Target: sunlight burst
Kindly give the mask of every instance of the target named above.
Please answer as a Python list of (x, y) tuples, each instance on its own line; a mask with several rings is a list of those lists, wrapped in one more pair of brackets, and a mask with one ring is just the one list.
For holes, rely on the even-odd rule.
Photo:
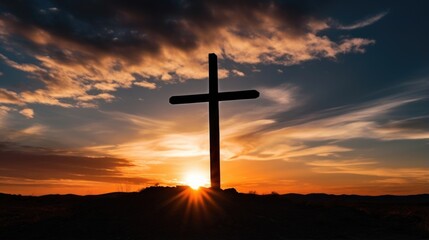
[(196, 190), (200, 188), (208, 185), (208, 181), (207, 178), (205, 178), (203, 174), (196, 172), (190, 172), (185, 175), (184, 184), (185, 184)]

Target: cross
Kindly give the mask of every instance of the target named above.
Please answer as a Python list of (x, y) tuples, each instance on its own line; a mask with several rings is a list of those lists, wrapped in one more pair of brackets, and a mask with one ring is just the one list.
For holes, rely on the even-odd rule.
[(175, 96), (170, 97), (169, 102), (172, 104), (182, 104), (206, 102), (209, 102), (209, 124), (210, 146), (210, 171), (211, 189), (220, 190), (220, 148), (219, 115), (219, 101), (223, 101), (259, 98), (259, 92), (255, 90), (251, 90), (228, 92), (218, 92), (218, 77), (217, 56), (213, 52), (208, 55), (209, 59), (209, 93), (202, 94)]

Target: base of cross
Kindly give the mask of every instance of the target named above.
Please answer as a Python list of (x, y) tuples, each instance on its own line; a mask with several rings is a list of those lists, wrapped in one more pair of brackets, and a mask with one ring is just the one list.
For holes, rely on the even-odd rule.
[(217, 192), (223, 191), (220, 187), (210, 187), (209, 189), (213, 191), (219, 191)]

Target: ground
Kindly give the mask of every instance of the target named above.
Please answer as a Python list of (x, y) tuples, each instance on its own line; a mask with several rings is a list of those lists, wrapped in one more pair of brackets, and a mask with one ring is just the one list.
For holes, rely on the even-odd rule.
[(280, 194), (261, 195), (237, 193), (234, 189), (219, 191), (204, 189), (196, 191), (186, 187), (149, 187), (140, 192), (128, 193), (115, 193), (88, 196), (66, 195), (50, 195), (37, 197), (0, 194), (0, 239), (176, 239), (429, 239), (429, 195), (397, 196), (384, 196), (372, 197), (368, 196), (313, 194), (304, 195), (294, 194)]

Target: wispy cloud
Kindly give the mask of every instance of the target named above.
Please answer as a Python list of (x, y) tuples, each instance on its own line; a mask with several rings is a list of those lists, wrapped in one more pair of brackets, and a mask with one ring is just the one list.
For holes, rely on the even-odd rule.
[(262, 97), (274, 102), (275, 102), (284, 106), (282, 109), (283, 111), (287, 110), (284, 108), (290, 108), (294, 107), (297, 103), (295, 100), (295, 97), (297, 93), (298, 89), (296, 86), (289, 84), (282, 84), (282, 85), (274, 87), (269, 88), (265, 87), (260, 88), (261, 94)]
[(399, 139), (429, 139), (429, 128), (428, 124), (429, 120), (429, 116), (421, 116), (412, 118), (397, 120), (388, 121), (386, 124), (378, 126), (376, 132), (380, 135), (384, 136), (384, 139), (392, 140)]
[(429, 133), (424, 123), (427, 116), (418, 116), (411, 118), (400, 118), (395, 120), (395, 112), (400, 112), (403, 107), (413, 104), (417, 104), (427, 101), (427, 97), (425, 93), (428, 88), (427, 82), (415, 81), (404, 86), (397, 86), (399, 93), (385, 96), (357, 104), (341, 106), (309, 114), (295, 120), (290, 124), (285, 127), (280, 127), (276, 130), (273, 130), (272, 134), (284, 136), (285, 139), (308, 140), (344, 140), (354, 138), (369, 138), (381, 140), (406, 139), (427, 139)]
[(400, 167), (394, 168), (380, 167), (380, 164), (374, 161), (362, 160), (338, 160), (334, 161), (330, 160), (326, 160), (322, 161), (313, 161), (306, 164), (313, 167), (313, 171), (320, 173), (333, 174), (348, 174), (363, 175), (379, 177), (383, 177), (384, 181), (390, 182), (385, 179), (402, 179), (405, 181), (412, 179), (415, 181), (429, 183), (429, 168), (420, 168)]
[(388, 14), (389, 11), (385, 11), (383, 12), (382, 12), (373, 16), (360, 20), (354, 23), (349, 25), (335, 24), (337, 29), (346, 30), (352, 30), (365, 27), (373, 24), (381, 19)]
[(6, 136), (9, 140), (13, 140), (14, 141), (19, 142), (26, 138), (33, 136), (39, 136), (46, 131), (46, 126), (39, 124), (34, 124), (27, 127), (14, 131)]

